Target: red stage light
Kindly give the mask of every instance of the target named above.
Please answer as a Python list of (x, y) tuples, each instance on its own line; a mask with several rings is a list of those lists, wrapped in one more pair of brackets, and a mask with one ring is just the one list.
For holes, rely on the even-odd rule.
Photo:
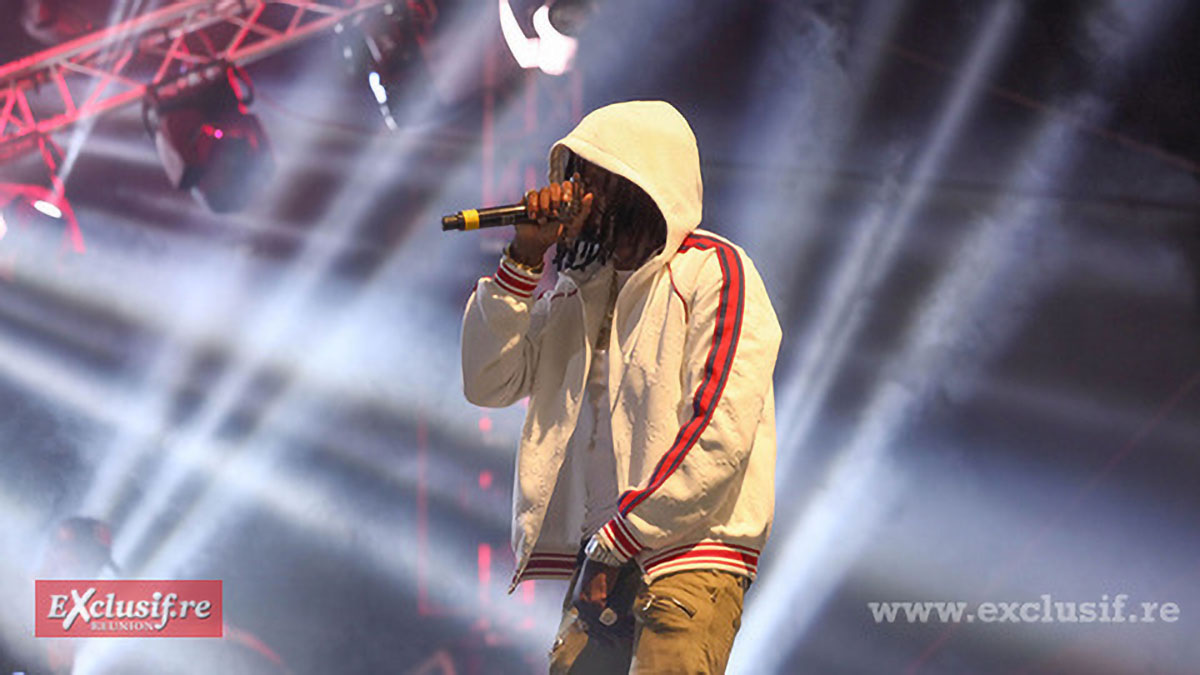
[(93, 31), (105, 25), (114, 8), (115, 0), (24, 0), (21, 21), (23, 27), (29, 35), (43, 44), (54, 45), (76, 38)]
[(149, 96), (146, 103), (147, 125), (152, 134), (167, 176), (174, 188), (191, 190), (196, 198), (215, 212), (222, 213), (243, 209), (274, 171), (274, 164), (266, 133), (257, 117), (248, 113), (246, 107), (252, 98), (249, 80), (243, 71), (223, 66), (205, 73), (206, 81), (179, 91), (157, 92)]

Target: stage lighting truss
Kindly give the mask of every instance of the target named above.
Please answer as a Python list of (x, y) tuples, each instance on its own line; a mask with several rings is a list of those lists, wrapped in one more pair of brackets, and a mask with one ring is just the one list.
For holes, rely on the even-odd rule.
[(129, 104), (141, 102), (147, 91), (186, 87), (214, 62), (244, 66), (369, 12), (381, 10), (388, 0), (179, 0), (132, 19), (70, 41), (0, 67), (0, 163), (38, 148), (38, 141), (77, 122)]

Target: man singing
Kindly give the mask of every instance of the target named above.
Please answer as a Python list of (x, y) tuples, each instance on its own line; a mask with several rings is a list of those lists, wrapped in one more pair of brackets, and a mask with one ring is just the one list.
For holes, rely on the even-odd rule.
[[(747, 254), (724, 238), (701, 229), (702, 186), (697, 145), (688, 123), (673, 106), (656, 100), (612, 104), (592, 112), (550, 151), (549, 186), (525, 196), (531, 224), (519, 224), (494, 276), (479, 280), (465, 311), (462, 344), (464, 391), (473, 404), (502, 408), (529, 396), (527, 417), (518, 451), (512, 537), (518, 567), (511, 586), (536, 578), (570, 578), (562, 625), (550, 656), (552, 673), (722, 673), (740, 623), (743, 595), (753, 578), (772, 523), (775, 450), (773, 375), (781, 331), (763, 284)], [(534, 299), (547, 251), (555, 244), (556, 286)]]

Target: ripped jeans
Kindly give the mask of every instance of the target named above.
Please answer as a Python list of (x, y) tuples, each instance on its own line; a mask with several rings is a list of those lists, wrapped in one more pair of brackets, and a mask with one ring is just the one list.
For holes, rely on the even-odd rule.
[(569, 583), (564, 606), (563, 619), (550, 654), (550, 675), (610, 675), (628, 673), (632, 675), (719, 674), (724, 672), (733, 642), (740, 625), (744, 593), (750, 582), (747, 578), (718, 570), (686, 570), (657, 578), (649, 585), (644, 584), (637, 566), (632, 564), (622, 569), (610, 598), (625, 601), (612, 608), (623, 617), (631, 613), (634, 623), (630, 637), (609, 641), (589, 637), (581, 620), (571, 605), (572, 591), (581, 571), (578, 565)]

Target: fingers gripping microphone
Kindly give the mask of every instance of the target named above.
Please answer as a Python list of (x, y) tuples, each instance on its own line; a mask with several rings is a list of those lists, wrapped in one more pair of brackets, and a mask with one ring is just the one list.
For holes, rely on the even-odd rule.
[(531, 222), (526, 213), (526, 208), (522, 203), (481, 209), (467, 209), (454, 214), (443, 216), (442, 221), (443, 231), (458, 230), (473, 230), (485, 228), (507, 226), (522, 222)]
[[(558, 196), (554, 198), (556, 203), (544, 219), (535, 220), (528, 217), (524, 203), (478, 209), (467, 209), (454, 214), (442, 216), (442, 231), (460, 230), (465, 231), (485, 228), (509, 226), (522, 223), (535, 224), (539, 222), (554, 221), (564, 222), (568, 219), (576, 217), (580, 213), (582, 201), (578, 200), (570, 200), (570, 191), (564, 187), (564, 202), (557, 204)], [(568, 187), (575, 187), (577, 195), (582, 190), (574, 180), (562, 184)]]

